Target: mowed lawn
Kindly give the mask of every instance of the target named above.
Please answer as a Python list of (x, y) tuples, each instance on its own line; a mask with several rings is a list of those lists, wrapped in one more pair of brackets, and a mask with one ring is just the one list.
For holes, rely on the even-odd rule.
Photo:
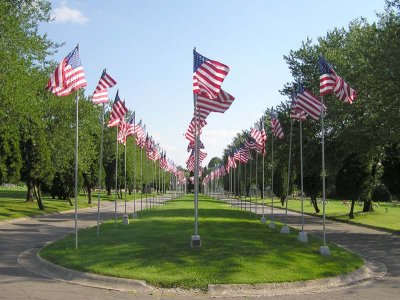
[(166, 205), (158, 207), (151, 211), (139, 211), (139, 218), (131, 220), (129, 225), (118, 224), (116, 229), (112, 220), (101, 225), (100, 237), (96, 238), (96, 227), (79, 231), (79, 250), (74, 250), (74, 235), (69, 236), (46, 247), (39, 253), (42, 257), (62, 266), (79, 270), (113, 276), (144, 280), (155, 286), (168, 287), (197, 288), (206, 289), (209, 284), (247, 283), (248, 284), (305, 280), (333, 276), (352, 271), (363, 264), (363, 259), (335, 245), (329, 244), (332, 254), (329, 258), (319, 255), (320, 240), (310, 236), (309, 244), (302, 244), (296, 240), (297, 234), (293, 229), (291, 234), (283, 235), (277, 230), (273, 231), (247, 213), (231, 208), (228, 204), (203, 196), (199, 196), (199, 232), (202, 242), (202, 247), (198, 249), (190, 249), (190, 238), (194, 231), (193, 195), (188, 195), (180, 199), (169, 201)]
[[(75, 209), (74, 206), (70, 206), (69, 201), (67, 200), (52, 199), (51, 196), (43, 195), (42, 197), (45, 208), (45, 210), (40, 210), (36, 201), (32, 202), (25, 202), (27, 192), (26, 188), (0, 188), (0, 221), (8, 219), (37, 215), (47, 213), (51, 213)], [(97, 193), (92, 195), (92, 205), (87, 204), (88, 201), (86, 196), (80, 195), (78, 199), (78, 208), (83, 208), (97, 205)], [(102, 199), (108, 199), (104, 194)], [(74, 203), (75, 199), (70, 199)]]
[[(374, 208), (374, 212), (363, 213), (362, 211), (363, 207), (356, 202), (354, 209), (355, 218), (351, 220), (348, 216), (351, 202), (349, 200), (346, 206), (343, 201), (335, 200), (329, 200), (326, 204), (326, 216), (335, 218), (341, 220), (345, 220), (357, 224), (363, 224), (391, 230), (400, 231), (400, 206), (392, 203), (383, 203), (375, 204)], [(294, 200), (290, 199), (288, 203), (288, 208), (297, 211), (301, 211), (301, 200)], [(304, 200), (304, 212), (313, 214), (315, 211), (309, 200)], [(322, 215), (322, 203), (318, 204), (320, 211), (319, 215)], [(282, 208), (280, 203), (274, 201), (276, 206)]]

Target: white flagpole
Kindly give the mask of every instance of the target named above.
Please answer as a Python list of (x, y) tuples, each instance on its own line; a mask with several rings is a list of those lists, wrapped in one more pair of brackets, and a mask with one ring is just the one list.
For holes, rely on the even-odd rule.
[[(266, 222), (265, 211), (265, 173), (265, 155), (263, 155), (263, 159), (262, 168), (263, 172), (262, 173), (262, 189), (261, 193), (262, 199), (262, 215), (261, 222), (264, 223)], [(264, 143), (264, 148), (266, 148), (266, 140)], [(265, 123), (265, 122), (262, 122), (261, 123), (263, 127)], [(265, 121), (265, 114), (263, 117)], [(261, 128), (264, 130), (265, 130), (265, 128)]]
[(252, 199), (251, 198), (251, 177), (252, 175), (251, 168), (252, 170), (251, 165), (252, 165), (250, 160), (250, 164), (249, 177), (249, 194), (250, 200), (249, 205), (250, 203), (250, 209), (249, 207), (250, 212), (252, 211), (251, 208)]
[(322, 186), (323, 208), (323, 246), (320, 247), (320, 253), (323, 255), (330, 255), (330, 251), (328, 246), (326, 244), (326, 232), (325, 227), (326, 205), (326, 196), (325, 175), (325, 161), (324, 140), (324, 111), (323, 106), (324, 108), (323, 95), (321, 98), (321, 116), (322, 146)]
[(143, 149), (144, 148), (140, 147), (140, 159), (141, 165), (140, 169), (141, 183), (141, 189), (140, 204), (140, 208), (142, 212), (143, 208)]
[(304, 205), (303, 186), (303, 162), (302, 143), (302, 120), (301, 117), (299, 121), (300, 133), (300, 165), (301, 185), (301, 214), (302, 224), (302, 228), (301, 232), (299, 232), (298, 236), (298, 240), (301, 242), (307, 243), (308, 242), (308, 238), (307, 234), (304, 230)]
[(126, 146), (126, 142), (125, 140), (124, 151), (124, 171), (125, 183), (124, 181), (125, 189), (124, 197), (125, 202), (124, 205), (125, 203), (124, 211), (125, 217), (127, 214), (127, 204), (126, 191), (127, 187), (126, 170), (126, 151), (127, 153), (126, 148), (127, 148)]
[(303, 155), (302, 150), (303, 152), (302, 146), (303, 148), (302, 141), (302, 120), (301, 117), (299, 121), (300, 133), (300, 164), (301, 182), (301, 204), (302, 222), (302, 230), (300, 231), (304, 232), (304, 205), (303, 186)]
[(98, 182), (98, 199), (97, 226), (97, 237), (99, 236), (99, 232), (100, 214), (100, 208), (101, 188), (101, 181), (102, 171), (103, 151), (103, 146), (104, 126), (104, 121), (105, 107), (105, 103), (103, 103), (102, 111), (101, 124), (101, 130), (100, 149), (99, 165)]
[(271, 148), (271, 189), (271, 220), (269, 224), (269, 228), (273, 229), (275, 228), (274, 217), (274, 190), (273, 186), (274, 182), (274, 175), (273, 177), (274, 169), (274, 134), (272, 131)]
[[(201, 240), (199, 235), (198, 234), (198, 190), (199, 180), (198, 176), (199, 168), (199, 152), (198, 154), (199, 148), (198, 150), (199, 136), (198, 120), (197, 111), (197, 95), (195, 92), (193, 95), (194, 100), (194, 104), (195, 128), (195, 159), (194, 182), (195, 185), (194, 190), (194, 200), (195, 222), (194, 234), (191, 238), (191, 247), (201, 247)], [(194, 48), (194, 53), (196, 50), (196, 48)]]
[(134, 132), (133, 147), (133, 191), (134, 195), (133, 200), (133, 217), (136, 218), (136, 178), (135, 180), (136, 174), (135, 170), (136, 168), (136, 157), (135, 142), (136, 138), (135, 121), (135, 111), (134, 113), (133, 124), (134, 128)]
[(197, 109), (197, 94), (194, 94), (194, 104), (195, 124), (195, 163), (194, 182), (195, 186), (194, 193), (195, 191), (194, 198), (195, 219), (195, 237), (198, 237), (198, 179), (199, 181), (198, 174), (198, 165), (199, 161), (198, 154), (198, 130)]
[(291, 161), (291, 153), (292, 141), (292, 137), (293, 121), (291, 117), (290, 120), (290, 128), (289, 147), (288, 166), (288, 171), (287, 186), (286, 199), (285, 197), (286, 204), (284, 222), (284, 226), (282, 227), (280, 232), (286, 234), (290, 232), (290, 230), (288, 226), (287, 225), (288, 202), (289, 198), (290, 181)]
[(116, 161), (115, 178), (115, 189), (116, 187), (115, 196), (115, 217), (115, 228), (117, 225), (117, 208), (118, 190), (118, 139), (119, 125), (117, 125), (116, 138)]
[(78, 219), (78, 212), (77, 208), (78, 204), (78, 131), (79, 123), (78, 119), (79, 105), (79, 95), (77, 90), (76, 95), (76, 126), (75, 147), (75, 249), (78, 249), (78, 223), (77, 225)]
[(258, 201), (257, 197), (258, 189), (258, 177), (257, 179), (258, 175), (257, 173), (258, 169), (258, 152), (256, 152), (256, 159), (255, 174), (255, 178), (256, 188), (255, 203), (256, 201), (255, 206), (256, 215), (257, 217)]

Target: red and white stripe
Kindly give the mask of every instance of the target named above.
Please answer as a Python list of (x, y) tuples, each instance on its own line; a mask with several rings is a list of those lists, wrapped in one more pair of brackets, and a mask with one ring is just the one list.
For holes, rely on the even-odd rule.
[(296, 98), (296, 108), (298, 108), (306, 113), (312, 118), (316, 120), (319, 120), (321, 113), (326, 107), (322, 107), (322, 105), (320, 99), (313, 94), (313, 93), (306, 89), (304, 89), (302, 93), (297, 93)]
[[(224, 79), (229, 72), (229, 67), (217, 61), (206, 59), (195, 71), (193, 75), (193, 93), (204, 93), (208, 98), (212, 99), (217, 97), (220, 91), (221, 85)], [(195, 56), (200, 54), (194, 53)]]
[(340, 76), (336, 76), (336, 79), (333, 91), (338, 98), (343, 101), (347, 103), (352, 104), (354, 100), (355, 100), (357, 96), (357, 92), (348, 85)]

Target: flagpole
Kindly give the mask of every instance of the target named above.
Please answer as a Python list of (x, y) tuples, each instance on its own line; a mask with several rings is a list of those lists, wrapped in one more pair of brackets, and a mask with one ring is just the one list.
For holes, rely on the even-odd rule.
[(116, 161), (115, 178), (115, 186), (116, 190), (115, 195), (115, 217), (115, 228), (117, 225), (117, 207), (118, 189), (118, 139), (119, 125), (117, 125), (116, 138)]
[(249, 196), (250, 200), (249, 205), (250, 203), (250, 209), (249, 207), (250, 212), (252, 211), (251, 208), (252, 199), (251, 198), (251, 174), (252, 176), (251, 168), (252, 170), (251, 165), (251, 160), (250, 162), (249, 166), (250, 164), (249, 177)]
[(258, 152), (256, 152), (256, 158), (255, 175), (256, 188), (255, 203), (256, 201), (255, 206), (256, 215), (257, 217), (258, 201), (257, 197), (258, 189), (258, 183), (257, 179), (258, 180), (257, 176), (258, 164)]
[(102, 171), (103, 151), (103, 147), (104, 127), (104, 123), (105, 107), (105, 103), (103, 103), (102, 109), (101, 126), (101, 130), (100, 149), (99, 165), (98, 180), (98, 199), (97, 226), (97, 237), (99, 237), (99, 232), (100, 214), (100, 208), (101, 188), (101, 181)]
[(274, 135), (272, 132), (271, 146), (272, 150), (271, 151), (272, 155), (271, 158), (271, 220), (269, 224), (269, 228), (273, 229), (275, 228), (274, 217), (274, 190), (273, 186), (274, 182), (274, 175), (273, 177), (274, 169)]
[(289, 147), (288, 167), (288, 173), (287, 186), (286, 197), (285, 201), (286, 201), (285, 215), (284, 220), (284, 226), (282, 226), (280, 233), (284, 233), (285, 234), (290, 233), (290, 230), (288, 226), (287, 225), (288, 202), (289, 198), (290, 181), (291, 161), (291, 156), (292, 138), (293, 120), (294, 119), (290, 118), (290, 128)]
[(325, 171), (325, 160), (324, 139), (324, 108), (323, 110), (324, 104), (324, 98), (322, 95), (321, 100), (321, 116), (322, 148), (322, 186), (323, 208), (323, 246), (320, 247), (320, 253), (323, 255), (330, 255), (330, 251), (328, 246), (326, 244), (326, 232), (325, 228), (326, 206), (326, 195), (325, 176), (326, 178)]
[[(262, 189), (261, 193), (262, 199), (262, 214), (261, 223), (266, 223), (265, 210), (265, 171), (265, 155), (263, 152), (263, 159), (262, 168), (263, 172), (262, 173)], [(265, 121), (264, 119), (264, 122), (261, 122), (262, 126), (264, 127)], [(266, 140), (264, 143), (264, 150), (266, 147)], [(263, 117), (265, 120), (265, 113)], [(265, 128), (264, 128), (261, 129), (265, 130)]]
[(197, 94), (193, 94), (194, 99), (194, 103), (195, 125), (195, 161), (194, 182), (195, 186), (194, 193), (194, 199), (195, 221), (195, 228), (194, 236), (192, 236), (191, 246), (194, 247), (199, 247), (201, 246), (201, 242), (200, 237), (198, 234), (198, 179), (199, 181), (198, 174), (198, 167), (199, 162), (198, 151), (198, 139), (199, 131), (197, 119)]
[(136, 131), (136, 123), (135, 112), (132, 113), (134, 113), (133, 118), (133, 124), (134, 136), (132, 148), (133, 150), (133, 212), (132, 217), (135, 218), (137, 217), (136, 212), (136, 153), (135, 149)]
[[(199, 166), (198, 139), (199, 134), (197, 110), (197, 93), (193, 94), (194, 101), (194, 105), (195, 127), (195, 160), (194, 181), (195, 185), (194, 194), (194, 199), (195, 221), (195, 228), (194, 236), (192, 236), (191, 241), (191, 247), (201, 247), (201, 240), (199, 235), (198, 234), (198, 180), (199, 180), (198, 176)], [(194, 53), (196, 50), (196, 48), (194, 48)]]
[(300, 133), (300, 161), (301, 189), (301, 223), (302, 221), (301, 228), (302, 228), (298, 235), (298, 240), (301, 242), (307, 243), (308, 242), (308, 238), (307, 234), (304, 230), (304, 205), (303, 186), (303, 159), (302, 146), (303, 148), (302, 141), (302, 121), (301, 117), (299, 121)]
[(140, 206), (142, 212), (143, 208), (143, 149), (141, 146), (140, 152), (140, 156), (141, 166), (140, 170), (141, 178), (141, 189)]
[(79, 95), (77, 90), (76, 95), (76, 126), (75, 147), (75, 249), (78, 249), (78, 212), (77, 208), (78, 204), (78, 134), (79, 120), (78, 116), (79, 112)]

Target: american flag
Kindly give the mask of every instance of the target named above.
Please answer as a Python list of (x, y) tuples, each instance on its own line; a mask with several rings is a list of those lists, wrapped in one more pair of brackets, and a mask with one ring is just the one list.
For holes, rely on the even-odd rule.
[(84, 71), (79, 57), (79, 49), (77, 45), (74, 50), (67, 55), (60, 63), (51, 76), (48, 82), (46, 89), (54, 94), (58, 96), (68, 96), (73, 92), (82, 88), (86, 86), (87, 84)]
[(233, 102), (235, 98), (233, 96), (221, 89), (217, 97), (216, 97), (212, 99), (208, 98), (206, 94), (202, 93), (199, 94), (197, 100), (197, 109), (200, 109), (204, 111), (212, 112), (216, 112), (223, 113), (230, 107)]
[[(194, 142), (190, 141), (187, 147), (187, 152), (189, 152), (191, 150), (195, 149), (195, 145), (194, 141), (192, 141)], [(200, 139), (198, 139), (198, 145), (199, 149), (203, 149), (205, 148), (204, 145)]]
[(255, 124), (255, 128), (251, 128), (250, 132), (250, 136), (255, 139), (256, 143), (257, 141), (258, 146), (262, 148), (262, 155), (265, 156), (266, 152), (265, 145), (266, 139), (267, 141), (267, 136), (265, 130), (264, 121), (264, 117), (262, 117), (259, 122)]
[(211, 60), (205, 57), (193, 50), (194, 67), (193, 74), (193, 93), (204, 93), (207, 98), (211, 99), (216, 98), (220, 91), (221, 85), (224, 79), (229, 71), (229, 67), (217, 61)]
[(124, 119), (123, 117), (119, 123), (119, 130), (118, 134), (117, 139), (118, 142), (124, 145), (126, 145), (126, 141), (127, 135), (126, 136), (127, 128), (127, 124)]
[(306, 113), (312, 118), (316, 120), (320, 120), (319, 119), (323, 110), (327, 109), (324, 105), (322, 108), (322, 104), (319, 98), (316, 96), (310, 91), (304, 88), (303, 84), (299, 82), (298, 87), (298, 91), (296, 97), (296, 107), (302, 111)]
[(335, 85), (336, 77), (336, 73), (333, 69), (328, 63), (323, 56), (319, 56), (320, 79), (320, 95), (322, 96), (329, 93), (333, 92), (333, 89)]
[(354, 100), (355, 100), (357, 96), (357, 92), (348, 85), (340, 76), (336, 76), (335, 86), (333, 90), (333, 91), (338, 98), (343, 101), (347, 103), (352, 104)]
[(246, 147), (251, 150), (254, 150), (260, 154), (262, 154), (265, 147), (265, 144), (260, 144), (251, 136), (246, 139), (245, 144)]
[(126, 136), (134, 136), (135, 134), (135, 112), (133, 112), (130, 117), (129, 117), (127, 121), (127, 125)]
[(277, 113), (272, 109), (270, 114), (271, 120), (271, 128), (274, 136), (280, 139), (281, 139), (284, 137), (283, 130), (280, 123), (278, 119)]
[(124, 118), (124, 116), (128, 111), (129, 110), (125, 107), (125, 103), (119, 99), (119, 93), (118, 89), (117, 91), (110, 116), (110, 121), (109, 119), (108, 127), (113, 127), (117, 126), (120, 121), (120, 119)]
[(307, 116), (305, 112), (297, 105), (297, 100), (296, 95), (294, 91), (292, 91), (291, 98), (291, 109), (290, 118), (291, 118), (295, 120), (306, 120)]
[(355, 100), (357, 96), (357, 92), (353, 89), (339, 76), (338, 76), (334, 70), (325, 59), (325, 58), (321, 56), (319, 57), (320, 75), (320, 95), (322, 96), (328, 93), (332, 92), (341, 100), (347, 103), (352, 104), (354, 100)]
[[(195, 118), (192, 118), (191, 123), (190, 121), (189, 126), (185, 134), (185, 138), (189, 140), (190, 142), (194, 142), (195, 140), (194, 135), (195, 137), (195, 127), (196, 129), (195, 122)], [(197, 120), (197, 124), (198, 135), (202, 134), (201, 133), (201, 128), (203, 127), (208, 123), (204, 120)]]
[(107, 89), (113, 87), (116, 83), (116, 82), (106, 71), (106, 69), (104, 69), (100, 78), (97, 86), (92, 96), (92, 101), (95, 105), (96, 104), (108, 103), (109, 100), (108, 93)]
[(142, 128), (141, 124), (142, 120), (140, 120), (140, 121), (135, 127), (136, 140), (136, 144), (141, 148), (143, 149), (145, 147), (146, 141), (146, 126), (145, 124)]

